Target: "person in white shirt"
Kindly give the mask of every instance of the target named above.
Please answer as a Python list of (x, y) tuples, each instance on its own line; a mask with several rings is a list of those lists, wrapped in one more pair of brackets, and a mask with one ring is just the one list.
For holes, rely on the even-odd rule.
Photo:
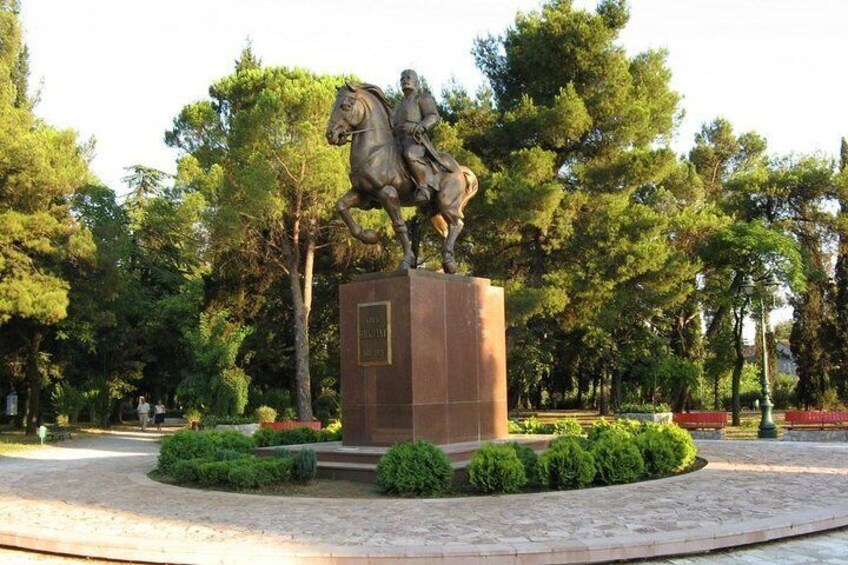
[(138, 403), (137, 410), (142, 431), (146, 431), (146, 427), (149, 419), (150, 407), (143, 396), (141, 396)]

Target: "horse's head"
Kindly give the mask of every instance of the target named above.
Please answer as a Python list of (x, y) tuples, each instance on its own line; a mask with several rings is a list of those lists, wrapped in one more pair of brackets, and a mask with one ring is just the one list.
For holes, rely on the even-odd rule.
[(325, 135), (329, 143), (333, 145), (344, 145), (350, 132), (358, 128), (366, 116), (366, 107), (361, 97), (360, 89), (347, 83), (339, 89), (327, 126)]

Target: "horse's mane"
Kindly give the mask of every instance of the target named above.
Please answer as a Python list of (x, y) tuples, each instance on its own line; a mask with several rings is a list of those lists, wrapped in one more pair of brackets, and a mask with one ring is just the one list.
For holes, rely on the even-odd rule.
[(374, 96), (380, 103), (386, 112), (387, 118), (391, 121), (393, 110), (384, 93), (380, 87), (372, 84), (365, 83), (358, 86), (358, 88), (365, 90)]

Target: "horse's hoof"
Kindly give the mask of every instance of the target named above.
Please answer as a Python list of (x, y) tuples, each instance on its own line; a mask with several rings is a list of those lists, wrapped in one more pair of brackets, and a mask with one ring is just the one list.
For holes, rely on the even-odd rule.
[(458, 271), (459, 267), (458, 263), (454, 260), (450, 260), (443, 262), (443, 269), (445, 273), (450, 274), (454, 274)]
[(362, 231), (361, 231), (359, 235), (357, 236), (359, 240), (366, 244), (376, 244), (379, 242), (379, 238), (378, 234), (373, 230), (367, 229)]

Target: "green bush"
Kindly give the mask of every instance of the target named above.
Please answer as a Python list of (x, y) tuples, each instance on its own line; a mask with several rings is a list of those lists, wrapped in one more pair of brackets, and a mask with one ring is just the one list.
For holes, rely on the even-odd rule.
[(384, 492), (396, 494), (407, 497), (416, 496), (437, 496), (449, 490), (452, 478), (452, 468), (445, 454), (435, 446), (425, 441), (421, 441), (403, 443), (393, 446), (380, 458), (377, 468), (377, 482)]
[(252, 437), (258, 447), (268, 447), (276, 444), (277, 431), (271, 428), (260, 428), (255, 431)]
[(329, 423), (320, 433), (322, 437), (321, 441), (342, 441), (342, 426), (341, 421), (337, 420)]
[(650, 426), (637, 435), (635, 440), (644, 461), (646, 474), (654, 476), (669, 474), (677, 468), (679, 463), (676, 446), (670, 436), (664, 434), (658, 426)]
[(488, 493), (504, 492), (505, 493), (516, 492), (527, 483), (527, 479), (523, 464), (512, 446), (501, 444), (487, 443), (477, 450), (471, 460), (467, 470), (470, 484), (479, 492)]
[(508, 434), (524, 434), (524, 428), (517, 420), (511, 419), (508, 422)]
[(214, 459), (217, 451), (229, 449), (242, 453), (251, 453), (255, 447), (253, 439), (233, 431), (219, 432), (211, 430), (207, 431), (197, 431), (183, 430), (163, 439), (159, 454), (158, 467), (161, 472), (171, 475), (176, 461), (191, 459)]
[(633, 482), (643, 477), (645, 473), (645, 465), (641, 453), (632, 436), (619, 433), (606, 433), (590, 446), (591, 452), (595, 460), (596, 478), (600, 483), (609, 485)]
[(240, 459), (242, 457), (242, 453), (234, 449), (228, 449), (217, 449), (215, 455), (215, 460), (220, 461), (227, 461)]
[(669, 439), (674, 448), (676, 464), (673, 470), (678, 471), (688, 469), (694, 463), (697, 452), (697, 450), (690, 433), (684, 429), (676, 425), (664, 425), (659, 427), (661, 433)]
[(558, 435), (569, 436), (583, 436), (584, 434), (582, 426), (576, 418), (567, 418), (557, 421), (554, 425), (554, 433)]
[(537, 467), (538, 457), (535, 451), (528, 446), (515, 442), (511, 442), (506, 444), (513, 448), (522, 464), (524, 468), (527, 481), (528, 484), (535, 484), (537, 481)]
[(653, 413), (670, 412), (671, 410), (667, 403), (658, 403), (654, 404), (648, 403), (622, 403), (617, 412), (620, 413)]
[(270, 484), (287, 482), (292, 479), (294, 472), (294, 460), (290, 457), (285, 458), (273, 457), (268, 458), (256, 458), (256, 464), (262, 472), (263, 476), (267, 476), (270, 480)]
[(281, 459), (289, 459), (293, 457), (291, 452), (283, 447), (279, 447), (274, 449), (272, 453), (273, 457)]
[(593, 455), (583, 447), (583, 442), (572, 436), (562, 436), (551, 443), (550, 447), (538, 458), (537, 471), (540, 483), (548, 488), (557, 489), (583, 488), (591, 484), (596, 477), (596, 467)]
[(274, 408), (264, 405), (257, 407), (254, 412), (254, 416), (257, 421), (261, 423), (271, 422), (275, 421), (277, 416), (277, 412)]
[(220, 461), (204, 461), (200, 464), (198, 482), (205, 486), (229, 485), (228, 477), (230, 469), (236, 460), (222, 460)]
[(195, 458), (193, 459), (185, 459), (176, 461), (172, 467), (171, 475), (173, 479), (180, 483), (197, 483), (201, 481), (202, 474), (200, 468), (202, 464), (206, 462), (206, 459)]
[(232, 486), (240, 490), (245, 490), (254, 488), (258, 486), (259, 481), (255, 464), (234, 464), (230, 463), (227, 475), (227, 483)]
[(523, 429), (523, 433), (530, 434), (553, 434), (555, 429), (554, 424), (541, 422), (537, 417), (531, 417), (524, 420), (521, 424)]
[(640, 423), (630, 420), (626, 420), (610, 421), (602, 418), (594, 422), (588, 433), (588, 439), (590, 443), (594, 443), (605, 437), (613, 436), (620, 437), (626, 440), (631, 439), (640, 427)]
[(305, 447), (300, 449), (293, 459), (294, 467), (294, 476), (296, 480), (307, 482), (313, 480), (317, 473), (317, 458), (316, 453), (313, 449)]
[(257, 422), (255, 418), (246, 416), (235, 416), (231, 415), (225, 416), (205, 415), (200, 420), (200, 426), (205, 429), (215, 429), (216, 426), (221, 425), (235, 425), (252, 424)]

